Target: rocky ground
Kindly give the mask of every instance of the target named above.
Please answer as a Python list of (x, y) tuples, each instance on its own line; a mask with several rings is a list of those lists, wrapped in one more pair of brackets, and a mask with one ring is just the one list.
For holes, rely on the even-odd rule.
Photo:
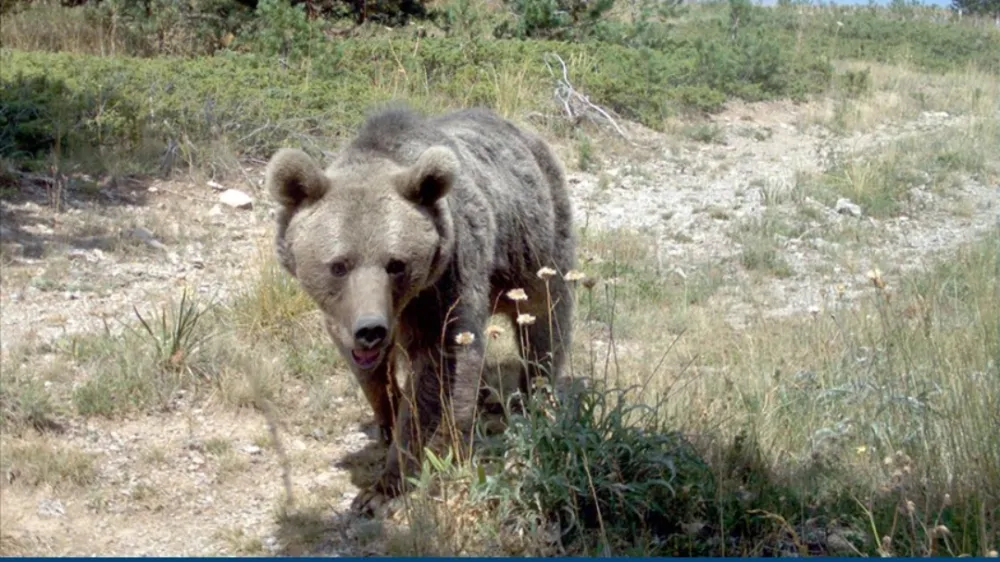
[[(874, 153), (891, 141), (962, 124), (962, 117), (928, 111), (910, 121), (879, 127), (863, 134), (836, 136), (819, 125), (804, 126), (804, 106), (773, 103), (735, 106), (716, 118), (711, 142), (629, 128), (643, 148), (628, 156), (600, 155), (591, 171), (572, 170), (570, 182), (578, 223), (588, 229), (634, 229), (655, 240), (663, 275), (686, 275), (705, 264), (725, 264), (725, 283), (715, 297), (736, 327), (757, 311), (776, 315), (801, 313), (850, 301), (865, 282), (868, 267), (910, 269), (997, 224), (997, 188), (966, 180), (944, 195), (916, 186), (910, 198), (921, 202), (907, 216), (877, 220), (850, 200), (831, 205), (806, 196), (793, 203), (778, 203), (795, 190), (797, 173), (822, 170), (829, 151)], [(63, 433), (48, 438), (56, 451), (71, 448), (100, 454), (98, 483), (83, 494), (64, 496), (49, 488), (17, 486), (18, 474), (4, 474), (1, 506), (3, 534), (0, 551), (51, 555), (201, 555), (245, 553), (294, 553), (302, 533), (344, 532), (340, 540), (315, 547), (326, 553), (358, 554), (377, 549), (372, 530), (362, 525), (342, 525), (329, 514), (346, 507), (357, 490), (351, 469), (371, 466), (369, 435), (354, 423), (338, 435), (291, 436), (284, 444), (297, 469), (291, 476), (298, 504), (322, 506), (326, 513), (311, 521), (275, 519), (275, 507), (283, 495), (279, 457), (260, 445), (269, 431), (259, 414), (209, 411), (192, 406), (123, 422), (70, 419)], [(102, 200), (96, 202), (79, 195), (95, 187), (82, 180), (66, 192), (63, 213), (54, 214), (45, 200), (46, 183), (36, 182), (34, 200), (1, 201), (3, 267), (0, 285), (0, 358), (7, 365), (26, 344), (42, 350), (66, 334), (117, 327), (134, 317), (133, 306), (144, 311), (174, 298), (183, 285), (223, 301), (253, 276), (261, 252), (271, 252), (272, 208), (260, 186), (261, 168), (246, 169), (245, 180), (224, 186), (207, 182), (174, 181), (104, 186)], [(799, 222), (802, 206), (813, 208), (814, 226), (803, 225), (802, 234), (781, 240), (781, 253), (790, 271), (784, 276), (752, 275), (731, 258), (743, 250), (733, 230), (771, 209)], [(841, 235), (845, 228), (863, 229), (876, 244), (851, 243)], [(250, 201), (229, 201), (228, 187), (242, 191)], [(344, 402), (343, 409), (361, 412), (360, 405)], [(567, 162), (577, 160), (567, 148)], [(7, 441), (5, 447), (28, 445)]]

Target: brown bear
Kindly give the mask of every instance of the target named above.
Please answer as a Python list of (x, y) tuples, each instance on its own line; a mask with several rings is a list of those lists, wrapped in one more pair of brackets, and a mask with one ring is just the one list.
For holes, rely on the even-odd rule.
[[(281, 148), (272, 158), (265, 173), (268, 189), (279, 204), (276, 243), (279, 260), (321, 309), (328, 333), (360, 383), (389, 448), (384, 468), (374, 484), (355, 498), (353, 508), (366, 514), (403, 491), (404, 477), (418, 465), (424, 445), (452, 430), (467, 435), (473, 424), (484, 363), (484, 329), (494, 312), (516, 319), (520, 312), (537, 317), (518, 346), (527, 366), (519, 382), (521, 390), (530, 391), (530, 378), (541, 374), (554, 379), (561, 372), (570, 343), (573, 297), (570, 283), (562, 277), (575, 266), (575, 241), (570, 203), (562, 164), (543, 140), (485, 109), (467, 109), (430, 118), (398, 106), (372, 114), (325, 170), (302, 150)], [(396, 359), (406, 359), (412, 372), (402, 394), (395, 378)], [(515, 301), (505, 294), (512, 289), (524, 289), (528, 299)], [(538, 273), (546, 267), (557, 274)]]

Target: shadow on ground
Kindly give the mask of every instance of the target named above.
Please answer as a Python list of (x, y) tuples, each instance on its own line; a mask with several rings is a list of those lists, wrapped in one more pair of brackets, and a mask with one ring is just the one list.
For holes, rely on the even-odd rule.
[(113, 144), (94, 131), (90, 118), (96, 99), (78, 92), (61, 80), (45, 76), (31, 77), (18, 76), (0, 81), (0, 226), (0, 241), (4, 246), (5, 257), (43, 258), (50, 247), (61, 246), (84, 250), (105, 249), (115, 244), (113, 237), (91, 232), (64, 234), (58, 226), (66, 214), (85, 209), (143, 206), (147, 204), (152, 177), (108, 174), (108, 154), (115, 153), (115, 160), (138, 162), (151, 156), (139, 154), (135, 141)]
[[(79, 223), (79, 219), (67, 213), (82, 209), (146, 206), (152, 178), (120, 178), (110, 181), (93, 191), (69, 189), (62, 194), (61, 213), (57, 213), (45, 188), (24, 179), (17, 189), (0, 191), (0, 240), (5, 256), (11, 258), (44, 259), (54, 248), (112, 251), (124, 242), (132, 242), (142, 245), (157, 245), (152, 233), (141, 229), (127, 229), (120, 232), (110, 232), (106, 229), (84, 224), (77, 228), (68, 227), (68, 223)], [(9, 265), (18, 265), (17, 260), (7, 260)]]
[[(372, 539), (381, 535), (382, 517), (363, 518), (348, 510), (339, 511), (333, 506), (294, 508), (278, 516), (276, 537), (282, 546), (277, 555), (292, 556), (340, 554), (345, 555), (374, 554)], [(488, 362), (484, 376), (484, 385), (479, 395), (480, 423), (491, 435), (503, 429), (504, 412), (494, 397), (498, 394), (506, 395), (515, 389), (523, 365), (516, 359), (502, 359)], [(361, 429), (372, 438), (364, 447), (332, 461), (334, 466), (349, 472), (351, 484), (360, 491), (373, 484), (383, 466), (388, 448), (375, 438), (378, 434), (373, 422), (369, 420)], [(401, 504), (398, 498), (390, 509), (390, 513)]]

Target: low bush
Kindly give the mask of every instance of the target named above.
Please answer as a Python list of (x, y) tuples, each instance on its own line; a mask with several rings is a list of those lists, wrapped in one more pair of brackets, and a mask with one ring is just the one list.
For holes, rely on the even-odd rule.
[[(293, 143), (316, 149), (355, 126), (373, 106), (403, 97), (418, 108), (517, 105), (505, 109), (521, 115), (530, 110), (561, 111), (550, 95), (559, 75), (551, 75), (545, 62), (547, 53), (558, 54), (567, 64), (573, 86), (621, 116), (659, 130), (668, 115), (686, 110), (716, 111), (728, 95), (757, 99), (822, 90), (831, 76), (829, 65), (805, 69), (770, 46), (745, 52), (733, 46), (705, 43), (669, 54), (646, 48), (635, 49), (599, 43), (498, 40), (466, 44), (436, 37), (417, 41), (385, 38), (370, 40), (345, 40), (315, 57), (292, 59), (264, 55), (228, 53), (195, 59), (164, 57), (152, 59), (6, 50), (2, 54), (0, 108), (0, 156), (21, 160), (38, 158), (59, 143), (66, 157), (108, 152), (149, 155), (148, 169), (170, 147), (185, 154), (184, 162), (196, 162), (199, 144), (222, 141), (243, 157), (265, 158), (279, 145)], [(511, 101), (510, 90), (525, 92)]]

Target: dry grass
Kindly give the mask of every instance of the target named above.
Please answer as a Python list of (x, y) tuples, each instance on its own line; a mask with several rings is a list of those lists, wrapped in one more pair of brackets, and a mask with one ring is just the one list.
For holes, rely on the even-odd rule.
[(6, 481), (11, 484), (32, 487), (44, 486), (50, 489), (67, 489), (82, 488), (95, 482), (98, 474), (94, 455), (62, 444), (56, 439), (41, 437), (29, 437), (19, 440), (5, 440), (0, 467)]
[(947, 73), (931, 74), (901, 65), (889, 65), (865, 61), (843, 61), (838, 64), (838, 70), (856, 76), (855, 83), (838, 83), (830, 95), (808, 106), (808, 110), (802, 118), (801, 124), (822, 124), (842, 134), (866, 133), (881, 126), (914, 120), (924, 112), (940, 112), (977, 118), (995, 117), (997, 102), (1000, 97), (1000, 87), (995, 75), (971, 67), (959, 68)]
[(13, 46), (26, 50), (65, 51), (87, 53), (97, 55), (111, 55), (129, 52), (129, 38), (118, 30), (95, 20), (90, 13), (82, 9), (68, 10), (62, 7), (58, 2), (50, 1), (32, 2), (30, 9), (17, 13), (5, 14), (0, 23), (0, 33), (3, 37), (4, 46)]
[(288, 329), (291, 324), (314, 310), (315, 305), (298, 284), (278, 263), (269, 238), (266, 246), (261, 244), (256, 261), (257, 273), (240, 289), (230, 307), (238, 327), (247, 334), (259, 333), (263, 335), (272, 330)]
[[(972, 178), (982, 185), (994, 185), (1000, 178), (1000, 164), (997, 160), (995, 147), (1000, 145), (1000, 115), (996, 110), (1000, 101), (1000, 89), (995, 78), (971, 71), (953, 78), (952, 83), (939, 83), (939, 89), (916, 90), (909, 98), (920, 97), (935, 100), (934, 107), (948, 108), (951, 114), (936, 118), (949, 120), (946, 127), (928, 132), (929, 126), (914, 126), (902, 137), (886, 145), (850, 153), (826, 153), (826, 170), (813, 174), (800, 174), (796, 191), (810, 195), (831, 206), (843, 196), (860, 205), (864, 213), (881, 218), (895, 216), (910, 211), (920, 193), (949, 196)], [(843, 102), (859, 115), (868, 112), (877, 117), (894, 116), (894, 110), (875, 101), (861, 100)], [(910, 100), (894, 118), (899, 119), (915, 119), (927, 106)], [(856, 131), (866, 130), (878, 124), (856, 119), (851, 126)]]

